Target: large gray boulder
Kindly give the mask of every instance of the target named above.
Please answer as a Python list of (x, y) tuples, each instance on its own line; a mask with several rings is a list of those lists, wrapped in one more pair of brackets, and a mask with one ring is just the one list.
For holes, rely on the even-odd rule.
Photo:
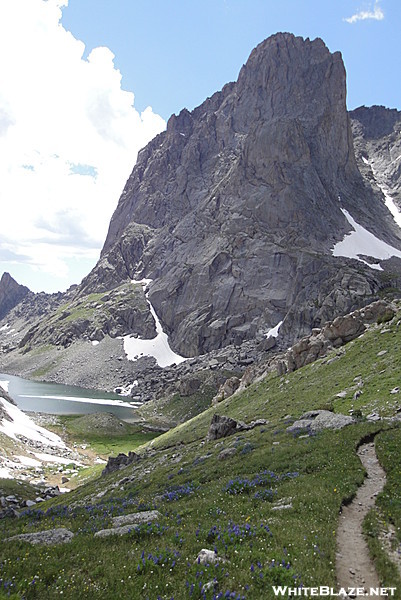
[(114, 527), (119, 527), (123, 525), (129, 524), (133, 524), (137, 525), (154, 521), (160, 518), (161, 514), (156, 510), (149, 511), (143, 511), (137, 512), (115, 517), (112, 518), (112, 522)]
[(318, 432), (327, 429), (340, 429), (355, 422), (355, 419), (349, 416), (339, 413), (335, 413), (325, 410), (317, 410), (313, 411), (309, 411), (305, 413), (287, 429), (287, 433), (295, 433), (303, 430), (307, 430), (311, 432)]
[(65, 528), (58, 528), (44, 531), (16, 535), (6, 539), (3, 541), (13, 541), (17, 540), (26, 542), (33, 545), (40, 545), (51, 546), (70, 542), (74, 536), (74, 533)]
[(214, 414), (212, 418), (211, 424), (208, 432), (207, 439), (210, 441), (215, 440), (229, 436), (236, 432), (237, 428), (237, 421), (229, 417), (221, 415)]
[(331, 323), (324, 328), (323, 333), (324, 337), (331, 341), (332, 343), (338, 341), (338, 346), (348, 342), (362, 334), (365, 330), (365, 326), (362, 318), (359, 312), (342, 316), (338, 317)]

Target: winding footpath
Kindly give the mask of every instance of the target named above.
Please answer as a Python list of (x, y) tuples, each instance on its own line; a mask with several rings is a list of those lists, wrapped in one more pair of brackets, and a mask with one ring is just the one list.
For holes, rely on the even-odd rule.
[(339, 588), (364, 588), (367, 592), (370, 588), (379, 587), (380, 583), (373, 563), (369, 555), (368, 548), (362, 533), (362, 523), (366, 515), (375, 503), (376, 497), (383, 488), (386, 481), (386, 476), (376, 456), (374, 442), (361, 445), (358, 450), (358, 455), (367, 472), (367, 475), (363, 484), (359, 489), (353, 501), (349, 505), (344, 506), (340, 515), (337, 533), (337, 551), (336, 555), (337, 573), (337, 580)]

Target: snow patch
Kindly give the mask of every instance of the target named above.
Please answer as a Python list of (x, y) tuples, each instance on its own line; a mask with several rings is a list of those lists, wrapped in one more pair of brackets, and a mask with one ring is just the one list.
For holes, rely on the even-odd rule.
[(384, 195), (385, 199), (385, 204), (388, 209), (391, 213), (397, 225), (401, 228), (401, 213), (391, 197), (385, 189), (381, 186), (378, 186), (382, 188), (381, 189)]
[(64, 400), (72, 402), (84, 403), (115, 406), (130, 408), (132, 404), (136, 406), (137, 403), (133, 403), (120, 400), (104, 399), (100, 399), (80, 397), (65, 396), (57, 395), (40, 395), (36, 396), (30, 395), (20, 395), (21, 398), (27, 397), (28, 398), (36, 398), (60, 400)]
[(84, 466), (79, 462), (71, 458), (66, 458), (50, 454), (44, 453), (37, 453), (35, 452), (34, 454), (40, 461), (66, 465), (72, 463), (78, 466)]
[(42, 464), (39, 460), (25, 456), (21, 455), (17, 455), (13, 457), (18, 460), (22, 465), (30, 467), (40, 467), (43, 465)]
[(65, 444), (59, 436), (38, 425), (29, 417), (18, 408), (3, 398), (0, 398), (0, 406), (2, 405), (4, 409), (12, 420), (12, 423), (6, 419), (2, 419), (0, 426), (0, 432), (4, 433), (15, 440), (17, 439), (17, 435), (21, 435), (31, 440), (42, 443), (46, 446), (57, 446), (61, 448), (65, 448)]
[[(387, 188), (380, 182), (381, 180), (380, 175), (374, 167), (373, 165), (370, 165), (376, 180), (376, 182), (383, 194), (385, 198), (385, 205), (388, 209), (392, 215), (397, 225), (401, 228), (401, 213), (391, 197)], [(390, 165), (397, 161), (401, 159), (401, 155), (389, 163)], [(363, 158), (362, 158), (367, 164), (371, 164)]]
[(266, 338), (268, 338), (272, 337), (277, 338), (279, 333), (279, 330), (283, 322), (284, 321), (280, 321), (276, 326), (272, 328), (265, 334)]
[(91, 342), (92, 346), (95, 346), (99, 345), (100, 342), (96, 340), (94, 340)]
[(139, 383), (138, 380), (133, 380), (135, 381), (131, 384), (126, 386), (117, 386), (113, 391), (121, 396), (126, 397), (130, 396), (135, 388), (138, 387)]
[(8, 393), (9, 389), (9, 381), (0, 381), (0, 387), (5, 391)]
[(66, 446), (59, 436), (35, 424), (33, 420), (25, 414), (18, 408), (2, 398), (0, 398), (0, 406), (2, 406), (12, 420), (11, 422), (3, 418), (0, 424), (0, 432), (16, 440), (18, 435), (23, 436), (31, 440), (39, 442), (47, 446), (56, 446), (62, 448)]
[(14, 477), (9, 470), (5, 467), (0, 467), (0, 478), (5, 479), (13, 479)]
[[(163, 368), (175, 364), (179, 364), (187, 359), (173, 352), (169, 345), (167, 334), (163, 331), (162, 326), (148, 297), (148, 292), (146, 292), (145, 297), (150, 308), (150, 311), (155, 321), (156, 329), (157, 334), (155, 338), (147, 340), (136, 338), (130, 335), (124, 336), (124, 349), (127, 356), (128, 360), (135, 361), (144, 356), (149, 356), (155, 358), (159, 366)], [(132, 280), (132, 284), (140, 284), (145, 288), (153, 280), (149, 279), (143, 279), (139, 281)]]
[(366, 264), (370, 267), (377, 270), (383, 270), (380, 265), (367, 263), (360, 255), (371, 256), (377, 259), (385, 260), (393, 256), (401, 257), (401, 251), (393, 247), (375, 236), (355, 221), (347, 210), (341, 209), (348, 222), (353, 227), (354, 231), (345, 235), (343, 240), (335, 244), (331, 251), (333, 255), (356, 259)]
[(368, 161), (366, 158), (362, 156), (362, 160), (365, 164), (370, 165), (369, 159)]

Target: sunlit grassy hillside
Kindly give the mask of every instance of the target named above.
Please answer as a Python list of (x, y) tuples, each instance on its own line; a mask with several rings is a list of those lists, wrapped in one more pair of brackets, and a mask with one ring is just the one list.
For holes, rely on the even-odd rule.
[[(284, 377), (273, 375), (143, 446), (139, 451), (142, 458), (135, 464), (107, 477), (98, 478), (66, 496), (50, 501), (14, 520), (0, 520), (0, 537), (64, 526), (76, 534), (70, 543), (53, 547), (33, 546), (21, 541), (2, 542), (0, 552), (0, 598), (135, 599), (142, 600), (214, 598), (273, 599), (272, 585), (335, 585), (335, 537), (340, 505), (351, 498), (364, 478), (364, 470), (355, 452), (359, 442), (375, 435), (379, 456), (388, 473), (388, 483), (365, 525), (384, 585), (398, 586), (398, 599), (401, 593), (399, 574), (376, 541), (381, 531), (391, 527), (395, 531), (394, 546), (401, 543), (401, 461), (398, 450), (401, 436), (397, 421), (392, 419), (400, 407), (400, 395), (395, 391), (400, 382), (401, 338), (398, 315), (389, 323), (371, 327), (363, 336), (325, 358)], [(287, 427), (304, 412), (319, 407), (357, 416), (357, 422), (338, 431), (288, 433)], [(205, 440), (214, 411), (247, 422), (261, 417), (269, 423), (216, 441)], [(113, 516), (156, 508), (161, 515), (154, 521), (134, 527), (123, 536), (94, 537), (95, 532), (112, 526)], [(204, 565), (196, 560), (202, 549), (212, 550), (213, 559)], [(372, 423), (365, 418), (374, 412), (383, 418)], [(353, 399), (356, 390), (363, 391), (357, 400)]]

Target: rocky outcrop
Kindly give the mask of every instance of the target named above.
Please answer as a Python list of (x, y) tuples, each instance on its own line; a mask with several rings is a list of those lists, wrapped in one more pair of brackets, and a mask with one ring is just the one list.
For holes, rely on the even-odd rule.
[(29, 293), (29, 289), (26, 286), (20, 285), (11, 277), (9, 273), (5, 272), (2, 276), (0, 282), (0, 320), (4, 318), (6, 314), (20, 302)]
[(29, 329), (19, 343), (20, 347), (49, 343), (58, 346), (68, 347), (75, 339), (84, 339), (96, 342), (100, 341), (107, 335), (115, 337), (129, 333), (133, 333), (147, 339), (155, 337), (156, 333), (155, 324), (142, 290), (142, 286), (128, 283), (108, 292), (84, 295), (80, 293), (67, 298), (59, 305), (57, 310), (45, 320), (40, 319)]
[(233, 376), (235, 377), (228, 378), (220, 387), (218, 394), (212, 399), (212, 404), (216, 404), (233, 395), (238, 388), (240, 384), (241, 380), (237, 377)]
[(207, 440), (211, 441), (227, 437), (235, 433), (243, 431), (249, 431), (253, 429), (267, 424), (269, 422), (264, 419), (258, 419), (248, 424), (241, 421), (237, 421), (229, 417), (222, 415), (214, 414), (208, 431)]
[(276, 34), (259, 45), (242, 68), (237, 81), (229, 84), (191, 112), (185, 110), (169, 119), (166, 132), (159, 135), (142, 150), (113, 216), (99, 263), (81, 285), (85, 293), (117, 285), (124, 279), (145, 277), (152, 278), (149, 297), (175, 351), (184, 356), (193, 356), (232, 344), (240, 344), (266, 332), (287, 315), (281, 334), (288, 343), (324, 324), (327, 320), (359, 307), (375, 294), (383, 284), (380, 273), (357, 261), (331, 256), (331, 249), (351, 228), (340, 208), (346, 209), (357, 222), (396, 247), (401, 248), (401, 235), (372, 185), (362, 178), (355, 161), (351, 128), (345, 104), (345, 72), (340, 53), (331, 54), (321, 40), (304, 40), (289, 34)]
[(127, 455), (123, 453), (119, 453), (116, 457), (109, 457), (106, 466), (102, 472), (102, 476), (105, 476), (109, 474), (124, 468), (129, 465), (140, 460), (140, 456), (134, 452), (130, 451)]
[(284, 370), (290, 372), (313, 362), (318, 358), (326, 355), (329, 350), (339, 347), (360, 336), (366, 330), (365, 323), (372, 323), (381, 320), (385, 316), (388, 321), (396, 314), (390, 304), (384, 301), (377, 301), (364, 308), (349, 314), (339, 317), (330, 322), (326, 323), (322, 329), (314, 329), (311, 335), (303, 338), (289, 349), (286, 354), (284, 359), (285, 365)]
[(237, 421), (229, 417), (221, 415), (215, 414), (214, 413), (211, 423), (207, 437), (209, 441), (220, 439), (228, 436), (233, 434), (237, 429)]
[(262, 379), (270, 372), (277, 372), (281, 375), (298, 369), (326, 355), (332, 350), (340, 347), (361, 335), (365, 330), (367, 325), (390, 321), (396, 314), (396, 307), (389, 302), (380, 300), (366, 306), (361, 309), (328, 322), (321, 328), (313, 329), (311, 334), (301, 339), (284, 352), (277, 353), (266, 361), (262, 361), (246, 369), (237, 390), (241, 391), (253, 383)]

